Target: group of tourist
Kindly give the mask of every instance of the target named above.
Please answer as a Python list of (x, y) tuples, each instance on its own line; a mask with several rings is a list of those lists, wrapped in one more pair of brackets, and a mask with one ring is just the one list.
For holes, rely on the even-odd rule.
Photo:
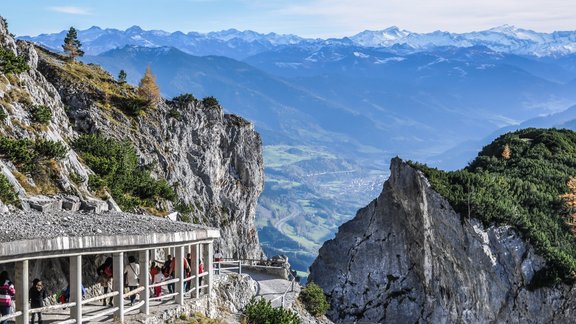
[[(2, 316), (11, 314), (16, 293), (13, 282), (9, 279), (9, 275), (7, 271), (0, 272), (0, 312)], [(176, 263), (176, 259), (169, 254), (161, 267), (153, 261), (149, 270), (150, 274), (151, 283), (155, 284), (175, 278)], [(112, 292), (113, 286), (113, 258), (107, 257), (103, 263), (97, 268), (98, 282), (103, 288), (105, 294)], [(44, 301), (47, 297), (47, 292), (41, 279), (35, 277), (29, 290), (29, 298), (31, 309), (44, 307)], [(124, 269), (124, 282), (130, 291), (136, 289), (139, 285), (140, 266), (136, 261), (135, 256), (128, 256), (128, 264)], [(185, 277), (190, 277), (192, 273), (190, 265), (192, 264), (191, 254), (189, 252), (183, 260)], [(58, 300), (63, 303), (68, 303), (70, 295), (70, 284), (68, 287), (60, 293)], [(31, 314), (31, 323), (35, 322), (36, 316), (38, 319), (38, 323), (42, 323), (42, 312), (36, 312)], [(153, 289), (154, 296), (159, 298), (162, 294), (162, 286), (158, 286)], [(204, 273), (204, 264), (200, 258), (198, 265), (198, 274)], [(169, 283), (167, 286), (170, 294), (175, 293), (175, 283)], [(187, 281), (184, 286), (186, 293), (191, 289), (191, 281)], [(215, 254), (215, 261), (221, 261), (222, 257), (220, 251)], [(131, 305), (135, 302), (136, 294), (130, 296)], [(108, 302), (108, 306), (113, 306), (113, 297), (109, 297)], [(106, 297), (103, 300), (103, 306), (107, 306)], [(82, 295), (84, 298), (85, 292), (84, 287), (82, 286)], [(202, 286), (202, 276), (199, 279), (199, 285)], [(6, 324), (7, 320), (3, 320), (0, 324)]]
[[(0, 311), (2, 316), (11, 314), (14, 303), (16, 292), (13, 282), (9, 279), (9, 275), (7, 271), (2, 271), (0, 274)], [(28, 295), (31, 309), (42, 308), (47, 297), (47, 292), (41, 279), (35, 278), (32, 282), (32, 286), (30, 287)], [(68, 303), (70, 296), (70, 284), (67, 288), (62, 290), (59, 294), (57, 300), (63, 303)], [(42, 312), (35, 312), (31, 314), (30, 323), (34, 324), (37, 317), (38, 319), (38, 323), (42, 323)], [(84, 287), (82, 285), (82, 295), (84, 298), (85, 292)], [(6, 324), (8, 320), (4, 320), (0, 324)]]
[[(161, 267), (153, 260), (149, 269), (151, 284), (157, 284), (175, 278), (176, 263), (176, 259), (169, 254)], [(130, 291), (135, 289), (139, 286), (140, 266), (136, 261), (135, 257), (129, 255), (128, 259), (129, 263), (124, 270), (124, 282)], [(105, 261), (97, 270), (99, 277), (98, 281), (104, 289), (104, 294), (108, 293), (109, 290), (112, 291), (113, 266), (113, 260), (109, 256)], [(185, 277), (191, 277), (191, 267), (192, 261), (190, 252), (183, 260), (183, 265)], [(153, 288), (153, 293), (156, 298), (162, 296), (162, 286), (157, 286)], [(175, 292), (175, 283), (170, 283), (166, 285), (170, 295)], [(199, 260), (198, 269), (198, 274), (205, 272), (202, 260)], [(187, 281), (184, 286), (186, 292), (190, 290), (191, 286), (191, 282)], [(130, 296), (131, 305), (135, 300), (136, 294)], [(111, 296), (107, 304), (113, 306), (112, 297)], [(103, 305), (106, 306), (106, 299), (103, 299)], [(202, 278), (199, 278), (200, 286), (202, 283)]]
[[(164, 262), (162, 267), (159, 266), (153, 261), (150, 270), (150, 276), (153, 284), (157, 284), (175, 278), (176, 258), (174, 258), (169, 254)], [(192, 260), (189, 252), (183, 260), (183, 265), (185, 277), (187, 278), (191, 276), (191, 268)], [(154, 289), (154, 296), (159, 298), (162, 294), (162, 287), (157, 285)], [(169, 294), (175, 293), (175, 283), (170, 283), (167, 285)], [(204, 266), (202, 261), (200, 258), (198, 266), (198, 274), (204, 273)], [(188, 292), (191, 287), (191, 281), (187, 281), (184, 285), (185, 291)], [(199, 278), (199, 284), (202, 285), (202, 278)]]

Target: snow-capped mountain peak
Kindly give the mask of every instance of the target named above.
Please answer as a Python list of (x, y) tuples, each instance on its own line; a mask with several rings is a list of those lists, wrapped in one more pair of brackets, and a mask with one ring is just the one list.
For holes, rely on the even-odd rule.
[(412, 33), (408, 31), (402, 30), (395, 26), (394, 26), (378, 31), (372, 31), (366, 30), (362, 32), (351, 37), (350, 38), (354, 43), (361, 46), (376, 47), (384, 46), (385, 47), (400, 43), (408, 36)]
[(465, 47), (478, 46), (483, 46), (499, 52), (527, 55), (546, 56), (550, 55), (575, 53), (576, 31), (545, 33), (541, 33), (516, 27), (512, 25), (502, 25), (488, 30), (468, 33), (453, 33), (442, 31), (437, 31), (429, 33), (416, 33), (392, 27), (378, 31), (364, 31), (350, 38), (356, 46), (373, 47), (391, 47), (395, 45), (403, 45), (416, 50), (429, 50), (441, 46)]

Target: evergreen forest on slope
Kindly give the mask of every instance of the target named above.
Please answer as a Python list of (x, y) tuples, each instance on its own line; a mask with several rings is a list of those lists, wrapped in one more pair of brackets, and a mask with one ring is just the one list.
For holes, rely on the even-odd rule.
[(573, 216), (576, 211), (574, 203), (576, 180), (576, 132), (564, 129), (543, 129), (530, 128), (502, 135), (481, 150), (477, 157), (466, 167), (460, 170), (447, 172), (416, 163), (409, 162), (427, 176), (433, 188), (448, 200), (455, 210), (465, 217), (479, 218), (485, 225), (510, 225), (519, 231), (547, 261), (547, 265), (534, 276), (531, 284), (533, 288), (549, 285), (559, 282), (573, 282), (576, 278), (576, 233)]

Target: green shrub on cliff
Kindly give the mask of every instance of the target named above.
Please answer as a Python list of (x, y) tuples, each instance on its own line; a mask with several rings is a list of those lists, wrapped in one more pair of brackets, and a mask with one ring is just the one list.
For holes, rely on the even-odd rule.
[(15, 192), (13, 187), (8, 180), (4, 174), (0, 174), (0, 200), (5, 204), (15, 205), (18, 201), (18, 197)]
[(205, 108), (219, 107), (219, 103), (218, 101), (215, 97), (211, 96), (209, 96), (202, 99), (202, 102)]
[(51, 109), (43, 105), (39, 105), (37, 106), (33, 106), (30, 110), (31, 116), (33, 121), (40, 124), (48, 124), (50, 121), (52, 117), (52, 113)]
[(29, 67), (26, 62), (24, 58), (16, 55), (11, 51), (0, 47), (0, 71), (6, 74), (12, 73), (17, 74), (24, 72), (29, 70)]
[(263, 299), (265, 298), (255, 299), (253, 298), (245, 308), (243, 313), (246, 318), (248, 324), (299, 324), (300, 320), (298, 316), (295, 312), (281, 308), (282, 307), (273, 308), (270, 301)]
[(20, 171), (28, 173), (34, 170), (39, 162), (51, 159), (63, 159), (67, 151), (66, 147), (61, 142), (41, 139), (43, 140), (16, 139), (0, 136), (0, 156), (1, 156), (11, 161)]
[(134, 148), (128, 141), (119, 141), (97, 135), (82, 135), (75, 141), (74, 146), (88, 166), (97, 174), (89, 177), (89, 184), (92, 189), (97, 191), (104, 188), (108, 188), (113, 197), (123, 210), (132, 210), (136, 207), (154, 207), (159, 198), (170, 200), (175, 200), (176, 194), (170, 185), (164, 180), (156, 180), (150, 175), (150, 171), (138, 164), (138, 157)]
[(196, 99), (192, 94), (188, 93), (185, 93), (178, 96), (172, 98), (171, 101), (175, 103), (182, 104), (192, 103), (196, 101)]
[(329, 305), (322, 289), (322, 288), (313, 282), (309, 282), (301, 291), (299, 297), (307, 311), (314, 316), (318, 317), (324, 315), (328, 309)]
[(479, 219), (486, 225), (511, 225), (535, 246), (539, 254), (546, 258), (548, 266), (535, 275), (532, 284), (533, 288), (562, 281), (573, 282), (576, 278), (576, 241), (568, 222), (572, 211), (565, 208), (564, 200), (559, 196), (569, 191), (567, 184), (570, 177), (576, 176), (576, 133), (568, 130), (530, 128), (502, 135), (490, 144), (484, 147), (475, 160), (462, 170), (446, 172), (415, 163), (410, 163), (422, 171), (428, 178), (433, 188), (448, 200), (454, 209), (464, 217), (473, 217)]
[(38, 156), (37, 160), (41, 160), (54, 159), (59, 160), (63, 159), (68, 151), (67, 147), (61, 142), (42, 139), (35, 141), (33, 147)]

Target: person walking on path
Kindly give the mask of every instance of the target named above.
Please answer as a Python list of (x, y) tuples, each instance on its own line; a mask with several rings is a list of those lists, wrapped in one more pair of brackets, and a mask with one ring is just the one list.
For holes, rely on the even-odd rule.
[[(108, 293), (108, 290), (112, 291), (113, 287), (113, 259), (109, 256), (102, 265), (97, 268), (97, 274), (101, 277), (99, 277), (98, 281), (104, 289), (104, 294)], [(108, 305), (113, 306), (113, 297), (110, 297)], [(106, 306), (106, 301), (107, 300), (103, 299), (103, 306)]]
[(203, 259), (199, 259), (198, 271), (199, 281), (199, 286), (202, 286), (203, 277), (201, 275), (204, 271), (204, 266), (202, 260)]
[[(186, 259), (185, 259), (188, 266), (188, 267), (186, 270), (186, 276), (187, 278), (191, 276), (191, 272), (192, 258), (190, 253), (187, 253)], [(185, 287), (185, 291), (188, 292), (191, 288), (191, 284), (192, 280), (190, 280), (186, 282)]]
[[(176, 268), (176, 259), (177, 258), (173, 257), (170, 262), (169, 271), (171, 278), (175, 278)], [(190, 268), (188, 262), (186, 258), (183, 259), (184, 277), (188, 277), (190, 272)], [(173, 283), (168, 285), (171, 293), (175, 292), (175, 283)], [(186, 288), (186, 285), (183, 287)]]
[[(29, 297), (31, 305), (31, 309), (40, 308), (44, 306), (44, 300), (48, 297), (42, 281), (39, 278), (34, 279), (31, 287), (29, 290)], [(38, 315), (38, 324), (42, 324), (42, 312), (36, 313), (31, 313), (31, 324), (34, 324), (36, 315)]]
[(224, 260), (223, 255), (220, 251), (221, 250), (217, 250), (214, 256), (215, 265), (217, 269), (217, 274), (220, 274), (221, 268), (221, 262), (225, 261)]
[[(128, 286), (131, 291), (137, 288), (139, 285), (140, 265), (136, 261), (135, 256), (128, 256), (129, 265), (125, 267), (124, 273), (126, 277)], [(136, 297), (136, 294), (134, 294), (129, 297), (132, 306)]]
[(221, 250), (217, 250), (215, 254), (214, 255), (214, 260), (217, 262), (221, 262), (225, 259), (223, 259), (223, 254), (219, 251)]
[[(163, 273), (166, 281), (174, 278), (174, 273), (172, 273), (172, 263), (173, 259), (171, 255), (168, 255), (166, 260), (163, 266)], [(175, 283), (171, 283), (167, 285), (170, 294), (174, 293), (175, 289)]]
[[(165, 279), (164, 275), (159, 266), (156, 266), (155, 269), (154, 273), (152, 277), (153, 279), (153, 283), (156, 284), (161, 282)], [(155, 298), (156, 297), (160, 297), (162, 293), (162, 286), (156, 286), (158, 287), (154, 287)]]
[[(16, 292), (13, 284), (11, 280), (9, 280), (9, 276), (7, 271), (2, 271), (0, 274), (0, 311), (2, 316), (11, 314), (11, 308)], [(7, 324), (7, 320), (3, 320), (1, 324)]]

